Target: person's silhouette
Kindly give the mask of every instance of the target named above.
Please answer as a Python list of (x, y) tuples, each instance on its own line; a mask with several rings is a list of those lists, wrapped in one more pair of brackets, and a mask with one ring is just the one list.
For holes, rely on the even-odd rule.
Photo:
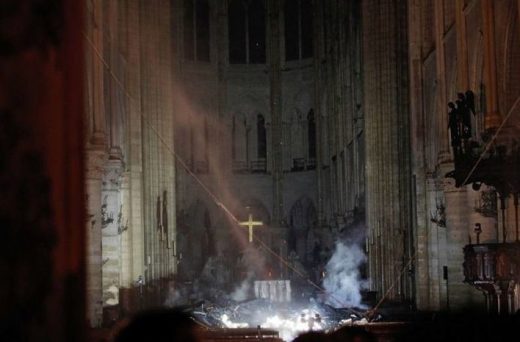
[(175, 309), (158, 309), (140, 313), (131, 319), (130, 323), (119, 332), (115, 338), (115, 342), (141, 342), (145, 341), (164, 342), (168, 341), (197, 342), (200, 340), (198, 334), (198, 327), (192, 318), (187, 314)]

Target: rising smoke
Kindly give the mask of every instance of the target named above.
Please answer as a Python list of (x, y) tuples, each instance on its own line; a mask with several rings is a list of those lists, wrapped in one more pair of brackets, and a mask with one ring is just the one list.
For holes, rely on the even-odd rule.
[(323, 281), (323, 286), (327, 294), (325, 301), (328, 304), (336, 308), (345, 307), (362, 307), (361, 300), (361, 290), (366, 288), (367, 284), (361, 277), (359, 269), (362, 264), (366, 261), (366, 256), (360, 245), (363, 238), (363, 227), (357, 227), (354, 229), (349, 229), (350, 233), (348, 238), (343, 238), (336, 242), (334, 252), (326, 266), (326, 275)]
[(235, 301), (240, 302), (245, 300), (249, 298), (249, 295), (251, 291), (252, 281), (252, 274), (242, 281), (240, 285), (238, 285), (230, 295), (231, 299)]
[(262, 273), (265, 268), (265, 257), (261, 254), (254, 248), (252, 246), (248, 246), (245, 250), (243, 255), (241, 259), (241, 265), (243, 269), (247, 270), (247, 276), (234, 290), (229, 296), (234, 300), (239, 302), (250, 298), (251, 294), (251, 291), (254, 279), (258, 277)]

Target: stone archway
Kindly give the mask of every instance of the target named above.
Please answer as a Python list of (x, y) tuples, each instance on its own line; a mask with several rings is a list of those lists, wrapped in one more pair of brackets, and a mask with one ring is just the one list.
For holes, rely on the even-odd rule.
[(181, 259), (179, 265), (179, 274), (182, 278), (193, 279), (199, 275), (207, 261), (209, 257), (214, 256), (216, 246), (214, 226), (207, 205), (200, 200), (196, 200), (178, 220), (177, 252)]
[(289, 216), (289, 229), (288, 246), (290, 252), (294, 251), (302, 263), (306, 264), (311, 261), (314, 246), (313, 229), (316, 223), (317, 218), (315, 206), (312, 200), (305, 196), (296, 201), (291, 208)]

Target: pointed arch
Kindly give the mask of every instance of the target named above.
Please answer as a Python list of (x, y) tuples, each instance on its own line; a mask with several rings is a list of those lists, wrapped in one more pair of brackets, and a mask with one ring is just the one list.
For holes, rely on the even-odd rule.
[(312, 200), (306, 196), (303, 196), (294, 202), (291, 208), (289, 215), (289, 249), (294, 251), (303, 262), (308, 261), (314, 247), (314, 242), (309, 240), (309, 235), (315, 226), (317, 221), (317, 212), (314, 204)]
[(249, 3), (248, 10), (248, 33), (249, 63), (254, 64), (261, 64), (266, 62), (266, 12), (263, 0), (254, 0)]
[(246, 63), (246, 13), (245, 3), (241, 0), (234, 0), (229, 4), (228, 11), (228, 25), (229, 63), (234, 64)]
[(184, 54), (184, 58), (187, 60), (210, 62), (210, 35), (209, 33), (210, 17), (209, 13), (210, 9), (208, 0), (184, 0), (183, 4), (184, 16), (183, 14)]
[(232, 116), (232, 143), (231, 141), (232, 149), (232, 160), (233, 164), (232, 166), (234, 172), (244, 172), (247, 168), (249, 156), (248, 157), (249, 140), (248, 127), (246, 117), (242, 113), (238, 112)]
[(313, 161), (313, 159), (315, 163), (316, 155), (316, 126), (314, 114), (314, 110), (312, 109), (311, 109), (308, 114), (307, 118), (308, 128), (307, 136), (308, 144), (308, 163)]
[(266, 134), (265, 119), (263, 115), (261, 114), (257, 114), (257, 124), (256, 122), (257, 128), (257, 158), (260, 159), (265, 160), (267, 156), (267, 141)]

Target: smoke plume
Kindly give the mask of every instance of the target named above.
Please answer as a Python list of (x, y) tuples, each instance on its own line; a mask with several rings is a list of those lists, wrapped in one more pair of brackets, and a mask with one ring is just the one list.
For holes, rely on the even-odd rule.
[(335, 250), (331, 258), (326, 265), (326, 276), (323, 282), (323, 286), (327, 292), (326, 303), (336, 308), (343, 307), (361, 307), (361, 289), (366, 288), (366, 283), (360, 279), (359, 267), (365, 262), (366, 257), (363, 251), (357, 243), (338, 241), (335, 246)]
[(236, 287), (234, 291), (230, 294), (230, 297), (235, 301), (240, 302), (245, 300), (249, 298), (250, 291), (252, 284), (252, 275), (244, 279), (241, 284)]

